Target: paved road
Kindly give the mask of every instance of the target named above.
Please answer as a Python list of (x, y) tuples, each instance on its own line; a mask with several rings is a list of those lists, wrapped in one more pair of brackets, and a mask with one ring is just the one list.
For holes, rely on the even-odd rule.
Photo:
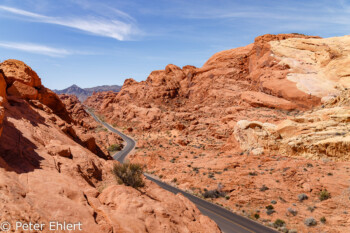
[[(183, 191), (158, 180), (154, 178), (147, 174), (143, 174), (147, 177), (146, 178), (158, 184), (162, 188), (176, 194), (181, 193), (194, 203), (201, 212), (203, 214), (209, 217), (217, 223), (221, 230), (225, 233), (276, 233), (277, 231), (262, 225), (249, 219), (236, 214), (229, 211), (219, 206), (206, 201)], [(105, 126), (109, 130), (119, 135), (125, 140), (126, 144), (122, 151), (117, 152), (113, 157), (116, 160), (123, 163), (126, 156), (134, 149), (136, 144), (134, 140), (117, 130), (112, 127), (108, 124), (99, 120), (91, 111), (85, 110), (90, 114), (99, 122)]]
[(129, 153), (135, 148), (136, 144), (136, 142), (131, 138), (122, 133), (106, 123), (101, 121), (95, 114), (90, 111), (86, 109), (85, 109), (96, 121), (100, 123), (104, 126), (109, 130), (115, 133), (116, 133), (123, 138), (122, 139), (126, 142), (126, 144), (122, 150), (113, 155), (113, 158), (118, 161), (122, 163), (124, 162), (124, 160)]

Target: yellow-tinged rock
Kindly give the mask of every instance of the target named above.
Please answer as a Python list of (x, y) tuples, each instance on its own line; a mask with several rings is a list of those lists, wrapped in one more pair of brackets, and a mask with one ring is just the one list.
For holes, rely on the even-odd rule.
[(291, 81), (295, 82), (299, 90), (304, 92), (321, 98), (340, 94), (339, 88), (350, 88), (350, 36), (344, 36), (322, 39), (317, 39), (293, 38), (277, 41), (271, 41), (270, 43), (273, 56), (280, 60), (280, 64), (287, 65), (289, 66), (292, 72), (288, 74), (287, 78)]

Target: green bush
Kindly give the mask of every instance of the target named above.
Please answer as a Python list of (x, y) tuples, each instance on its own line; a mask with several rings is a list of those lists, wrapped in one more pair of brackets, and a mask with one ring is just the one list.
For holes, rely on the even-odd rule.
[(326, 218), (324, 216), (320, 218), (320, 220), (324, 225), (326, 222)]
[(139, 164), (127, 163), (123, 164), (115, 164), (112, 171), (117, 180), (119, 184), (124, 184), (128, 186), (130, 186), (134, 188), (142, 187), (144, 186), (144, 182), (142, 178), (143, 171), (143, 167)]
[(319, 194), (319, 199), (322, 201), (326, 200), (330, 198), (330, 193), (325, 189), (326, 190), (322, 190)]
[(108, 150), (109, 152), (113, 152), (120, 151), (122, 149), (122, 145), (120, 144), (114, 144), (110, 146), (109, 145)]
[(285, 221), (280, 219), (276, 219), (274, 223), (274, 225), (276, 228), (285, 226)]

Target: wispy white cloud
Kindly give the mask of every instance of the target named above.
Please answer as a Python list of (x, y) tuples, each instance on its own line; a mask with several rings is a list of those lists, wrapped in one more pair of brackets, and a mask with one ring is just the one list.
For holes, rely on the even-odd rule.
[(24, 43), (6, 42), (0, 41), (0, 47), (8, 49), (12, 49), (22, 51), (39, 54), (41, 54), (53, 57), (62, 57), (73, 54), (74, 53), (65, 49), (59, 49), (43, 45), (37, 44), (28, 43)]
[[(42, 15), (16, 8), (4, 6), (0, 5), (0, 10), (13, 14), (26, 17), (26, 18), (36, 22), (38, 22), (59, 25), (68, 27), (76, 29), (96, 35), (101, 36), (113, 38), (119, 40), (124, 40), (128, 39), (132, 35), (137, 34), (141, 31), (129, 20), (125, 22), (115, 19), (110, 19), (102, 17), (64, 17), (54, 17)], [(133, 19), (128, 15), (118, 10), (114, 9), (118, 14), (124, 16), (122, 17)]]
[(41, 15), (30, 12), (15, 8), (5, 6), (1, 6), (0, 4), (0, 10), (6, 11), (14, 14), (30, 17), (35, 18), (46, 18), (46, 17)]
[(72, 3), (86, 10), (92, 11), (98, 14), (102, 14), (106, 16), (118, 17), (124, 20), (132, 22), (136, 22), (136, 21), (133, 17), (126, 13), (118, 9), (106, 4), (101, 1), (81, 0), (68, 0)]

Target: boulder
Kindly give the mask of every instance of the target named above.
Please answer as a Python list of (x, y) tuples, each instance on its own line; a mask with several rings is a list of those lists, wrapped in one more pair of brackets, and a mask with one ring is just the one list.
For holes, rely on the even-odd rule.
[(60, 117), (68, 123), (72, 123), (73, 121), (65, 106), (56, 94), (52, 91), (51, 90), (44, 87), (41, 87), (39, 90), (38, 99), (40, 102), (52, 109), (53, 113), (54, 113)]
[(287, 100), (270, 95), (260, 92), (246, 91), (241, 94), (241, 98), (252, 106), (255, 107), (264, 107), (278, 109), (287, 110), (291, 110), (296, 109), (299, 107), (297, 105)]
[(34, 88), (33, 87), (22, 83), (18, 81), (14, 81), (12, 85), (7, 89), (7, 94), (11, 96), (15, 96), (20, 98), (29, 100), (33, 100), (37, 99), (38, 95), (38, 91)]
[(58, 141), (51, 141), (51, 143), (50, 144), (46, 146), (46, 148), (49, 154), (54, 156), (57, 155), (62, 157), (71, 158), (72, 156), (72, 154), (69, 146), (63, 145)]
[(5, 61), (0, 64), (0, 69), (4, 75), (7, 85), (10, 86), (16, 81), (20, 82), (26, 85), (33, 87), (39, 87), (43, 84), (41, 84), (41, 80), (35, 71), (34, 71), (27, 65), (23, 62), (18, 60), (10, 59)]

